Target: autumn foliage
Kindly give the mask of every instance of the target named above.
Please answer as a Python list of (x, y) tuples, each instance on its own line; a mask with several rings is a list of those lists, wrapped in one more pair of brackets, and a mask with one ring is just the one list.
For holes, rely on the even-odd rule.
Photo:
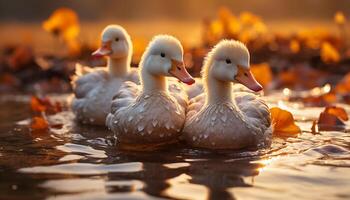
[(48, 130), (51, 126), (47, 119), (47, 115), (50, 115), (58, 113), (62, 111), (63, 107), (61, 103), (59, 102), (53, 102), (50, 98), (46, 97), (42, 97), (42, 98), (36, 96), (32, 96), (30, 100), (30, 105), (31, 109), (33, 112), (34, 116), (31, 121), (30, 126), (31, 130), (35, 132)]
[(294, 137), (301, 133), (301, 129), (295, 123), (293, 115), (290, 112), (277, 107), (274, 107), (270, 109), (271, 115), (271, 121), (273, 129), (273, 135), (276, 136), (290, 137), (290, 136)]
[(344, 121), (348, 121), (348, 116), (344, 108), (333, 106), (328, 106), (330, 107), (326, 107), (324, 111), (320, 113), (320, 115), (318, 121), (317, 120), (318, 129), (322, 131), (342, 130), (345, 128), (345, 124)]
[(80, 44), (78, 40), (78, 38), (80, 30), (79, 19), (76, 13), (72, 9), (66, 8), (60, 8), (56, 10), (55, 10), (49, 18), (45, 21), (44, 21), (42, 25), (44, 29), (45, 30), (63, 39), (63, 41), (67, 44), (69, 51), (71, 55), (76, 55), (80, 53)]

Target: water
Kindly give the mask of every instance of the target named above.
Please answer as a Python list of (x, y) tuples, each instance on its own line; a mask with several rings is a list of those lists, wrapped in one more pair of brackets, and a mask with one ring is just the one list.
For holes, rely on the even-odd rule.
[[(173, 145), (166, 149), (156, 151), (142, 152), (121, 151), (116, 149), (112, 134), (104, 129), (88, 126), (79, 126), (72, 121), (73, 117), (71, 112), (62, 112), (50, 118), (53, 122), (62, 125), (43, 132), (31, 132), (28, 127), (28, 121), (32, 116), (28, 103), (29, 96), (0, 96), (0, 199), (287, 199), (350, 199), (350, 137), (349, 132), (340, 132), (332, 131), (314, 135), (310, 130), (313, 119), (317, 119), (319, 113), (324, 108), (304, 108), (301, 104), (282, 101), (280, 93), (276, 93), (266, 98), (270, 105), (277, 105), (293, 112), (303, 132), (298, 138), (274, 138), (271, 149), (256, 151), (252, 150), (228, 152), (214, 152), (190, 148), (182, 144)], [(63, 98), (67, 96), (58, 96), (57, 98)], [(345, 106), (348, 112), (350, 106)], [(350, 126), (348, 122), (347, 131)]]

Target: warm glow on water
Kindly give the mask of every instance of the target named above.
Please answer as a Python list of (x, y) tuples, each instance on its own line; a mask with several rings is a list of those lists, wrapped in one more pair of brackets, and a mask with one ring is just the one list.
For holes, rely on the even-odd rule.
[[(271, 107), (277, 104), (292, 112), (303, 133), (296, 138), (274, 138), (271, 149), (256, 151), (223, 152), (219, 153), (193, 149), (181, 145), (173, 146), (167, 150), (152, 152), (131, 152), (117, 151), (111, 134), (103, 129), (80, 126), (73, 123), (72, 112), (62, 112), (50, 117), (57, 123), (63, 122), (64, 126), (48, 132), (39, 133), (30, 133), (26, 125), (30, 116), (26, 111), (28, 105), (26, 97), (3, 96), (0, 104), (2, 120), (0, 126), (2, 132), (0, 140), (1, 149), (0, 153), (1, 163), (5, 172), (0, 174), (2, 182), (1, 193), (21, 197), (34, 193), (41, 198), (55, 199), (142, 198), (154, 198), (158, 197), (180, 199), (223, 199), (227, 198), (250, 199), (287, 199), (304, 198), (313, 199), (317, 196), (325, 199), (342, 198), (349, 198), (350, 156), (350, 138), (348, 133), (334, 131), (313, 135), (310, 131), (310, 123), (306, 122), (316, 118), (323, 108), (304, 108), (295, 103), (282, 102), (286, 90), (265, 97)], [(6, 113), (13, 113), (9, 117)], [(349, 106), (344, 107), (349, 111)], [(13, 101), (8, 99), (17, 99)]]

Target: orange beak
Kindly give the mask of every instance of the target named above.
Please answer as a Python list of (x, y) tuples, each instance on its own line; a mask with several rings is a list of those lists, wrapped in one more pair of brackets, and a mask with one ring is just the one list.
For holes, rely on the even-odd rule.
[(238, 72), (235, 78), (238, 82), (244, 85), (248, 88), (256, 92), (258, 92), (262, 90), (263, 88), (256, 80), (253, 75), (250, 69), (245, 69), (241, 67), (238, 66)]
[(175, 61), (177, 60), (172, 60), (172, 66), (169, 72), (171, 75), (177, 78), (182, 82), (187, 84), (190, 85), (194, 83), (195, 83), (195, 81), (193, 77), (188, 73), (183, 62)]
[(112, 52), (111, 45), (111, 41), (105, 41), (107, 42), (102, 42), (102, 43), (101, 47), (92, 53), (92, 56), (100, 57), (105, 56), (107, 56), (111, 54)]

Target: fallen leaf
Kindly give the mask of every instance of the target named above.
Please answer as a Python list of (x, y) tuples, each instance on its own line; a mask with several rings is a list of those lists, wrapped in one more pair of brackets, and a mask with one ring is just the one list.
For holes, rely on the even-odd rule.
[(340, 55), (337, 49), (328, 42), (323, 42), (321, 48), (321, 53), (320, 51), (322, 61), (326, 63), (334, 63), (339, 62), (340, 58)]
[(295, 123), (293, 115), (288, 111), (281, 109), (277, 107), (274, 107), (270, 109), (272, 125), (273, 127), (273, 135), (276, 136), (296, 136), (301, 133), (301, 129)]
[(345, 123), (342, 121), (347, 121), (348, 119), (347, 113), (346, 112), (343, 108), (332, 106), (330, 107), (326, 107), (324, 111), (320, 113), (320, 115), (318, 121), (318, 126), (319, 130), (326, 131), (335, 131), (344, 130), (345, 126)]
[(36, 130), (43, 130), (48, 129), (49, 125), (47, 121), (42, 117), (34, 117), (32, 120), (30, 125), (31, 129), (35, 131)]
[(36, 96), (32, 96), (31, 98), (30, 107), (31, 105), (31, 110), (37, 112), (44, 112), (48, 114), (54, 114), (62, 111), (62, 106), (60, 102), (53, 102), (47, 97), (40, 98)]
[(327, 106), (324, 112), (326, 112), (326, 113), (334, 115), (345, 121), (349, 120), (348, 119), (348, 116), (344, 108), (333, 106), (329, 106), (328, 108)]
[(39, 112), (43, 112), (47, 110), (45, 109), (47, 109), (42, 100), (35, 96), (32, 96), (31, 99), (30, 103), (31, 107), (31, 110), (34, 111)]

